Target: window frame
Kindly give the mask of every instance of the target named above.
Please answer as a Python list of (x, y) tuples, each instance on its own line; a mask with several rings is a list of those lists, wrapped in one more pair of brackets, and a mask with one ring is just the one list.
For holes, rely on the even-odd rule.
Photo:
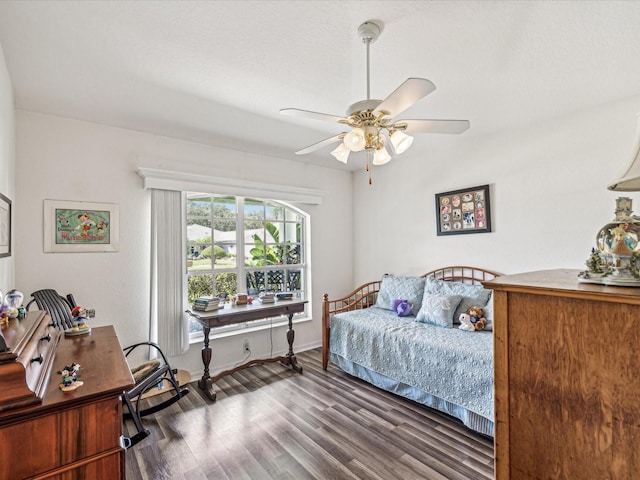
[[(189, 278), (198, 275), (212, 275), (211, 284), (212, 292), (216, 292), (216, 277), (221, 274), (236, 273), (236, 291), (246, 292), (247, 274), (251, 272), (262, 271), (266, 273), (270, 271), (283, 271), (286, 279), (289, 271), (299, 271), (299, 288), (296, 294), (302, 297), (308, 296), (309, 276), (308, 268), (309, 244), (307, 238), (310, 222), (310, 215), (294, 205), (282, 200), (257, 198), (251, 195), (216, 194), (209, 192), (186, 191), (185, 193), (183, 231), (187, 248), (184, 254), (188, 257), (194, 243), (200, 246), (204, 243), (189, 241), (188, 234), (189, 219), (194, 218), (188, 214), (188, 204), (190, 196), (205, 196), (210, 198), (208, 219), (211, 224), (211, 235), (210, 242), (203, 245), (211, 246), (211, 269), (199, 271), (190, 271), (187, 263), (185, 274), (186, 310), (192, 306), (188, 303)], [(265, 214), (263, 218), (255, 221), (261, 221), (265, 246), (286, 245), (287, 225), (300, 225), (299, 236), (294, 244), (299, 247), (299, 263), (291, 264), (286, 263), (273, 265), (247, 266), (244, 253), (247, 245), (254, 245), (246, 242), (245, 225), (246, 227), (245, 200), (256, 201), (262, 204)], [(216, 268), (214, 247), (217, 243), (214, 234), (214, 223), (220, 218), (214, 216), (214, 198), (223, 198), (232, 197), (235, 201), (236, 241), (235, 245), (236, 257), (235, 267), (223, 268)], [(210, 334), (210, 338), (218, 338), (285, 325), (289, 320), (283, 316), (212, 328)], [(271, 221), (282, 224), (284, 237), (279, 243), (267, 242), (266, 229), (265, 225)], [(198, 343), (204, 337), (201, 325), (189, 318), (189, 343)], [(282, 219), (269, 219), (267, 213), (272, 206), (281, 207), (283, 212)], [(305, 312), (294, 317), (294, 323), (310, 320), (308, 303)], [(291, 211), (297, 220), (287, 219)], [(192, 325), (197, 326), (197, 331), (192, 331)]]

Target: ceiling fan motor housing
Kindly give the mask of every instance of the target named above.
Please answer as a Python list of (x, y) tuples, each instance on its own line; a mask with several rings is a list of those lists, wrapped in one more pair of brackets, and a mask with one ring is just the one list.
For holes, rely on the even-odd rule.
[(347, 117), (349, 117), (360, 112), (371, 111), (375, 109), (383, 100), (371, 99), (359, 101), (349, 106), (347, 110)]

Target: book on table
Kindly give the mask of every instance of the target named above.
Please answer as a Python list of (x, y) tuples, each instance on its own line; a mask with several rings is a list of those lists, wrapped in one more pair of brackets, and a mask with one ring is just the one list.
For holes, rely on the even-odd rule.
[(261, 303), (265, 304), (266, 303), (275, 303), (275, 294), (270, 292), (264, 292), (260, 294), (258, 299)]
[(219, 297), (215, 296), (200, 296), (194, 300), (192, 308), (197, 311), (210, 311), (218, 309), (224, 306), (220, 302)]

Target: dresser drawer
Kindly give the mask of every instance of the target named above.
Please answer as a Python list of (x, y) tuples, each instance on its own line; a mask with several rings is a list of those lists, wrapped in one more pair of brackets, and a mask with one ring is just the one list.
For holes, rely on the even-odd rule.
[(35, 392), (37, 396), (42, 398), (51, 372), (51, 368), (57, 345), (62, 332), (60, 332), (50, 325), (50, 320), (48, 316), (44, 316), (43, 319), (35, 330), (30, 342), (28, 342), (18, 359), (24, 366), (26, 374), (26, 381), (28, 386), (31, 391)]
[[(121, 401), (117, 396), (92, 403), (59, 410), (40, 417), (34, 418), (0, 429), (1, 446), (0, 451), (0, 478), (17, 479), (35, 476), (51, 471), (61, 465), (70, 465), (107, 452), (121, 452), (120, 439), (122, 432), (122, 412)], [(22, 461), (27, 451), (29, 461)]]
[(77, 462), (72, 465), (68, 465), (47, 473), (33, 477), (32, 480), (67, 480), (90, 479), (98, 479), (119, 480), (125, 478), (124, 465), (124, 450), (121, 449), (108, 452)]
[(0, 413), (25, 406), (41, 403), (45, 395), (58, 343), (63, 334), (55, 329), (51, 324), (50, 317), (40, 310), (29, 313), (25, 319), (11, 319), (8, 324), (2, 326), (2, 332), (9, 350), (0, 353), (0, 382), (2, 386), (0, 390)]

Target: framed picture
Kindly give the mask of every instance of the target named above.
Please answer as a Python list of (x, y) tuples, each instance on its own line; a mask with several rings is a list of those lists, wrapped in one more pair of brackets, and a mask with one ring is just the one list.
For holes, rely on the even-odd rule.
[(119, 250), (119, 208), (116, 204), (50, 200), (44, 200), (44, 252), (114, 252)]
[(449, 235), (491, 232), (491, 221), (489, 184), (466, 189), (440, 193), (435, 195), (437, 225), (437, 236)]
[(12, 202), (5, 196), (0, 193), (0, 257), (6, 257), (11, 256), (11, 208)]

